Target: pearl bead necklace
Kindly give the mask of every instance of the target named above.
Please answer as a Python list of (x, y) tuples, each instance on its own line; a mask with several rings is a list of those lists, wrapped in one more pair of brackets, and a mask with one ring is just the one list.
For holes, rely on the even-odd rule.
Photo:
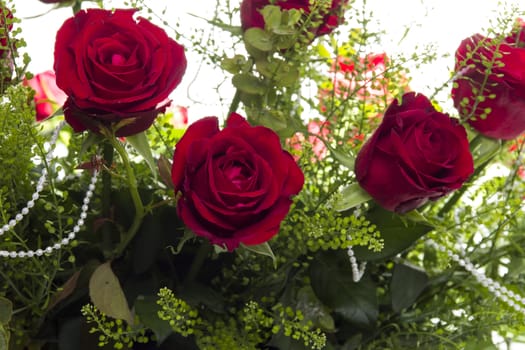
[[(98, 174), (98, 170), (94, 170), (88, 189), (83, 200), (80, 216), (72, 230), (67, 237), (58, 242), (41, 249), (22, 251), (12, 251), (0, 250), (0, 257), (13, 258), (30, 258), (34, 256), (41, 256), (46, 253), (49, 254), (55, 250), (59, 250), (63, 247), (69, 245), (84, 224), (84, 220), (87, 216), (87, 212), (89, 208), (89, 204), (94, 192)], [(39, 199), (40, 193), (43, 189), (48, 173), (47, 168), (43, 168), (41, 175), (36, 186), (35, 191), (32, 195), (32, 199), (28, 201), (24, 207), (6, 224), (0, 227), (0, 236), (12, 229), (24, 218), (35, 205), (35, 201)], [(63, 120), (54, 131), (50, 141), (50, 149), (46, 155), (44, 164), (48, 164), (51, 160), (53, 156), (53, 148), (58, 138), (59, 132), (65, 124)]]
[[(361, 263), (358, 267), (358, 265), (356, 257), (354, 256), (354, 252), (351, 245), (347, 249), (347, 255), (349, 256), (349, 260), (351, 265), (352, 273), (352, 278), (355, 283), (359, 282), (363, 276), (365, 272), (366, 266), (366, 261)], [(350, 235), (347, 239), (351, 240)]]
[(478, 282), (483, 286), (487, 288), (489, 292), (502, 301), (517, 312), (525, 314), (525, 298), (502, 285), (498, 282), (488, 277), (482, 272), (476, 269), (473, 263), (469, 259), (464, 256), (464, 253), (458, 254), (447, 248), (439, 244), (432, 239), (428, 239), (427, 242), (429, 244), (439, 251), (446, 252), (450, 258), (456, 262), (475, 277)]

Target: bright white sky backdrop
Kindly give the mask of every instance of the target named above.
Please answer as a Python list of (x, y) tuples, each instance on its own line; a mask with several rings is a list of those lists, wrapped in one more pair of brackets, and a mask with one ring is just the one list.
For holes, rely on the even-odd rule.
[[(373, 13), (381, 28), (386, 30), (389, 38), (380, 50), (392, 54), (399, 52), (413, 53), (415, 46), (435, 42), (441, 53), (453, 53), (462, 39), (482, 30), (487, 27), (490, 19), (495, 19), (500, 6), (496, 0), (366, 0), (367, 6)], [(53, 68), (53, 50), (55, 33), (65, 19), (72, 15), (71, 8), (64, 8), (47, 12), (54, 6), (44, 4), (36, 0), (16, 0), (17, 17), (22, 18), (23, 37), (27, 40), (27, 51), (33, 59), (29, 67), (31, 72), (36, 73)], [(190, 107), (190, 121), (208, 115), (220, 115), (225, 113), (212, 89), (222, 78), (209, 68), (197, 66), (200, 60), (189, 57), (188, 70), (182, 82), (173, 95), (174, 104)], [(196, 27), (203, 26), (204, 22), (188, 14), (196, 14), (205, 18), (211, 18), (216, 0), (150, 0), (145, 2), (159, 13), (166, 7), (167, 11), (163, 17), (173, 26), (176, 21), (189, 31)], [(434, 88), (441, 85), (448, 79), (450, 70), (454, 65), (453, 55), (418, 72), (414, 72), (411, 87), (416, 91), (431, 94)], [(122, 7), (124, 0), (104, 0), (109, 6)], [(506, 0), (510, 4), (521, 5), (521, 12), (525, 11), (525, 0)], [(399, 41), (408, 25), (411, 29), (409, 35), (400, 45)]]

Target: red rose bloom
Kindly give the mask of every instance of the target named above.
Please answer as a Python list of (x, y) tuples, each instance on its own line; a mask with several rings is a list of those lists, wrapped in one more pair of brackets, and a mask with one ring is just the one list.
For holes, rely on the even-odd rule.
[[(477, 34), (462, 41), (456, 52), (456, 69), (458, 77), (452, 90), (454, 105), (463, 118), (469, 118), (468, 123), (480, 133), (488, 137), (507, 140), (514, 139), (525, 131), (525, 26), (522, 21), (518, 30), (500, 43)], [(494, 60), (489, 72), (485, 66)]]
[[(240, 7), (241, 23), (243, 30), (254, 27), (260, 28), (264, 28), (264, 19), (260, 11), (261, 9), (270, 4), (270, 0), (243, 0)], [(348, 2), (348, 0), (333, 0), (330, 9), (324, 13), (322, 13), (323, 17), (320, 25), (316, 28), (310, 28), (317, 36), (327, 34), (333, 31), (338, 25), (342, 23), (343, 18), (342, 13), (342, 6)], [(311, 11), (309, 0), (279, 0), (274, 4), (285, 10), (295, 9), (302, 10), (304, 14), (308, 15)]]
[(278, 232), (281, 222), (288, 213), (292, 201), (290, 197), (300, 192), (304, 182), (304, 175), (289, 153), (283, 150), (277, 134), (269, 128), (260, 126), (252, 127), (239, 115), (234, 113), (228, 118), (225, 129), (219, 130), (217, 117), (208, 117), (191, 124), (176, 146), (172, 169), (172, 178), (175, 190), (183, 193), (177, 204), (178, 215), (189, 228), (197, 235), (205, 237), (215, 244), (226, 246), (230, 251), (236, 248), (239, 244), (254, 245), (266, 242)]
[(163, 30), (143, 18), (134, 19), (135, 10), (114, 10), (91, 9), (78, 12), (74, 17), (67, 20), (58, 31), (55, 46), (55, 60), (54, 67), (57, 79), (57, 85), (69, 96), (63, 109), (67, 122), (77, 131), (88, 129), (98, 132), (100, 124), (109, 125), (124, 121), (125, 125), (116, 132), (116, 136), (127, 136), (143, 131), (151, 125), (157, 115), (169, 105), (168, 96), (181, 80), (187, 65), (183, 47), (167, 36)]
[(436, 111), (429, 100), (425, 96), (411, 92), (404, 95), (400, 104), (395, 99), (385, 113), (382, 123), (361, 149), (356, 159), (355, 170), (357, 181), (381, 206), (388, 210), (403, 213), (419, 207), (429, 200), (435, 200), (460, 187), (473, 172), (473, 162), (466, 133), (463, 127), (447, 115)]
[(37, 74), (28, 81), (24, 80), (24, 85), (31, 87), (35, 92), (34, 98), (36, 113), (36, 121), (43, 121), (53, 114), (65, 101), (67, 97), (62, 90), (59, 89), (56, 84), (56, 78), (53, 71), (47, 71)]

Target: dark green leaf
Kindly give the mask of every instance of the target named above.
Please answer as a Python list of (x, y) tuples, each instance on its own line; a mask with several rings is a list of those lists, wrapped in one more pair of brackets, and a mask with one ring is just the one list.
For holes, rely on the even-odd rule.
[(292, 338), (287, 336), (281, 331), (273, 336), (271, 340), (268, 345), (275, 347), (278, 349), (295, 350), (311, 350), (311, 347), (306, 346), (302, 341), (296, 340)]
[(1, 323), (0, 326), (0, 350), (9, 350), (9, 340), (10, 336), (9, 331), (5, 329), (5, 328)]
[(158, 315), (158, 311), (160, 311), (160, 306), (157, 304), (158, 296), (140, 296), (136, 299), (134, 307), (135, 313), (139, 318), (139, 322), (154, 332), (156, 338), (157, 344), (161, 344), (173, 331), (168, 322), (161, 320)]
[(336, 332), (334, 320), (330, 314), (330, 310), (319, 300), (310, 286), (305, 286), (300, 289), (297, 294), (297, 309), (302, 310), (305, 319), (312, 321), (314, 327), (317, 327), (324, 331), (331, 332)]
[(424, 271), (418, 268), (404, 264), (396, 264), (393, 271), (393, 274), (390, 286), (392, 301), (392, 307), (395, 312), (398, 312), (412, 305), (427, 285), (428, 281), (428, 276)]
[(348, 257), (345, 251), (330, 251), (319, 254), (310, 267), (310, 275), (312, 287), (318, 298), (327, 306), (346, 320), (354, 324), (365, 327), (370, 327), (374, 325), (378, 316), (378, 305), (376, 293), (376, 287), (370, 280), (365, 277), (358, 283), (353, 282), (351, 267)]
[(361, 260), (372, 261), (386, 259), (394, 256), (408, 248), (421, 237), (432, 230), (434, 227), (422, 221), (412, 221), (410, 215), (404, 217), (388, 211), (379, 207), (375, 207), (366, 214), (367, 219), (373, 224), (375, 224), (381, 235), (381, 237), (384, 241), (384, 248), (379, 252), (374, 252), (369, 250), (365, 247), (359, 246), (354, 247), (354, 251), (357, 258)]
[(6, 325), (10, 322), (12, 314), (13, 309), (11, 301), (3, 297), (0, 297), (0, 325)]

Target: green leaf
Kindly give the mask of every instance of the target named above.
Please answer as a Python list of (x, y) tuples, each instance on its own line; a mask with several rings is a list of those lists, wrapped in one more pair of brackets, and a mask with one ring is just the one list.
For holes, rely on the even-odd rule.
[(330, 314), (330, 310), (318, 299), (310, 285), (306, 285), (300, 289), (297, 294), (297, 309), (301, 310), (306, 320), (312, 321), (313, 325), (325, 331), (332, 333), (336, 331), (334, 320)]
[(342, 165), (351, 170), (355, 169), (354, 168), (355, 161), (355, 157), (349, 154), (345, 154), (337, 150), (333, 147), (327, 142), (326, 142), (322, 139), (320, 139), (325, 145), (330, 152), (333, 157)]
[(134, 309), (136, 314), (139, 318), (139, 322), (148, 328), (152, 330), (156, 337), (157, 345), (163, 343), (166, 338), (174, 332), (168, 322), (161, 320), (158, 315), (158, 311), (160, 311), (160, 306), (157, 304), (158, 296), (138, 296), (135, 302)]
[(268, 5), (266, 6), (260, 10), (260, 12), (264, 18), (265, 26), (270, 29), (274, 28), (278, 28), (281, 24), (281, 8), (278, 6), (272, 5)]
[(236, 74), (242, 71), (243, 67), (246, 65), (247, 61), (245, 57), (241, 55), (236, 55), (232, 58), (223, 58), (220, 64), (221, 64), (221, 68), (232, 74)]
[(294, 85), (298, 81), (299, 77), (299, 71), (297, 67), (288, 63), (283, 60), (277, 59), (273, 59), (269, 61), (265, 59), (263, 60), (257, 60), (256, 65), (257, 70), (266, 77), (272, 79), (275, 83), (276, 86), (287, 87)]
[(348, 210), (368, 201), (372, 198), (358, 183), (354, 183), (344, 188), (341, 192), (339, 196), (332, 205), (335, 210), (340, 212)]
[(9, 350), (9, 341), (10, 335), (9, 331), (5, 329), (3, 325), (0, 324), (0, 350)]
[(415, 302), (417, 298), (425, 288), (428, 282), (428, 276), (424, 271), (416, 267), (405, 264), (396, 264), (394, 268), (390, 286), (392, 302), (392, 307), (395, 312), (400, 312), (401, 310), (410, 306)]
[(359, 260), (373, 261), (386, 259), (394, 256), (408, 248), (421, 237), (432, 230), (434, 227), (427, 223), (423, 222), (410, 220), (410, 216), (401, 216), (376, 206), (367, 212), (366, 216), (369, 221), (376, 226), (379, 231), (384, 242), (384, 248), (379, 252), (374, 252), (362, 246), (357, 246), (353, 247), (356, 258)]
[(259, 50), (265, 52), (270, 52), (273, 48), (273, 44), (271, 34), (263, 30), (264, 29), (253, 27), (255, 28), (250, 28), (245, 31), (244, 36), (244, 40), (250, 45)]
[(3, 297), (0, 297), (0, 325), (6, 325), (10, 322), (12, 314), (13, 309), (11, 301)]
[(82, 142), (81, 148), (77, 157), (80, 159), (84, 154), (86, 154), (89, 149), (92, 146), (102, 141), (103, 137), (99, 134), (93, 132), (89, 132)]
[(352, 273), (351, 266), (345, 251), (320, 252), (310, 266), (310, 276), (312, 287), (316, 295), (323, 303), (349, 322), (364, 327), (372, 327), (375, 323), (379, 313), (376, 292), (376, 286), (366, 277), (357, 283), (352, 281)]
[(89, 281), (89, 294), (92, 302), (97, 309), (108, 316), (112, 317), (112, 318), (125, 320), (129, 325), (133, 325), (133, 318), (123, 291), (118, 279), (111, 269), (111, 262), (107, 262), (97, 267)]
[(239, 74), (233, 76), (232, 81), (233, 85), (238, 89), (244, 92), (251, 94), (255, 94), (260, 95), (264, 94), (267, 88), (265, 84), (261, 80), (256, 77), (252, 75), (247, 73)]
[(126, 139), (137, 151), (146, 161), (155, 179), (157, 178), (157, 166), (152, 154), (151, 150), (150, 145), (145, 132), (140, 133), (125, 137)]
[(273, 262), (275, 268), (277, 263), (277, 262), (274, 254), (268, 242), (264, 242), (264, 243), (257, 245), (245, 245), (241, 243), (240, 246), (242, 248), (257, 254), (270, 257)]
[(470, 150), (474, 160), (474, 168), (476, 168), (493, 158), (501, 149), (501, 141), (499, 140), (489, 138), (481, 135), (477, 135), (470, 143)]

